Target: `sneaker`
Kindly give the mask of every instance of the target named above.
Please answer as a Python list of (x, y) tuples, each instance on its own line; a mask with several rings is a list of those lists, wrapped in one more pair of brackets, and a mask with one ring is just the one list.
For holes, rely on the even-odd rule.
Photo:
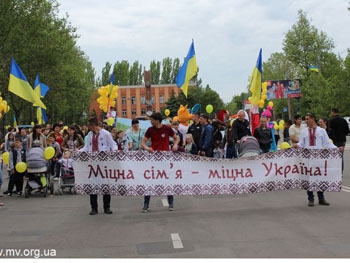
[(7, 194), (8, 196), (12, 196), (12, 193), (8, 192)]
[(144, 206), (141, 211), (141, 212), (145, 213), (149, 212), (149, 206), (148, 205), (144, 205)]
[(52, 180), (54, 181), (58, 181), (59, 179), (60, 178), (56, 177)]
[(2, 193), (6, 195), (10, 192), (8, 190), (7, 190)]
[(309, 200), (308, 205), (309, 207), (313, 207), (314, 205), (314, 201), (313, 200)]
[(22, 192), (17, 192), (17, 195), (21, 196), (22, 194)]
[(172, 204), (170, 204), (168, 208), (169, 211), (174, 211), (174, 205)]
[(319, 200), (319, 205), (328, 206), (331, 204), (329, 203), (324, 199), (323, 200)]

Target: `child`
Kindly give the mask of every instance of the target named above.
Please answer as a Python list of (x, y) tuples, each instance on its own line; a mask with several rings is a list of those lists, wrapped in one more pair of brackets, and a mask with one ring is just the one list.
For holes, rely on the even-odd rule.
[(125, 135), (123, 130), (119, 130), (117, 133), (117, 137), (116, 141), (118, 148), (118, 150), (131, 150), (132, 148), (132, 141), (130, 141), (128, 137)]
[(198, 153), (196, 144), (194, 142), (192, 134), (188, 133), (189, 134), (186, 134), (184, 150), (185, 152), (190, 154), (194, 154), (196, 155)]
[(14, 186), (16, 186), (17, 195), (21, 195), (22, 194), (23, 182), (23, 177), (25, 173), (25, 172), (21, 173), (17, 172), (15, 168), (16, 164), (20, 162), (26, 162), (26, 152), (22, 147), (22, 140), (21, 136), (16, 136), (15, 139), (15, 146), (10, 152), (9, 171), (10, 169), (10, 179), (8, 185), (8, 189), (5, 193), (9, 196), (12, 196), (12, 191), (13, 193)]
[(69, 150), (65, 150), (62, 158), (58, 160), (62, 168), (62, 175), (74, 175), (73, 164), (72, 165), (73, 160), (69, 157), (71, 157), (71, 152)]
[(216, 139), (213, 151), (213, 157), (216, 158), (223, 158), (223, 149), (220, 148), (221, 143), (219, 142), (221, 141), (217, 140)]
[(50, 133), (48, 139), (48, 146), (50, 146), (54, 148), (55, 150), (55, 154), (53, 158), (51, 159), (50, 164), (50, 173), (53, 177), (54, 175), (54, 180), (57, 181), (59, 177), (60, 171), (60, 165), (58, 162), (59, 158), (61, 158), (62, 154), (60, 145), (59, 144), (56, 140), (56, 137), (54, 133)]

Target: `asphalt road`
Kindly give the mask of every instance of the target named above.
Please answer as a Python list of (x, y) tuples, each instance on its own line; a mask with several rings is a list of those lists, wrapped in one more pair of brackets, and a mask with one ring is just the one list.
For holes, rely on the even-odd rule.
[[(326, 198), (332, 205), (328, 207), (320, 206), (308, 207), (306, 192), (301, 190), (281, 191), (248, 195), (222, 196), (175, 196), (175, 211), (169, 211), (163, 205), (163, 201), (167, 197), (151, 197), (151, 211), (145, 214), (140, 212), (143, 201), (143, 197), (122, 197), (112, 196), (111, 209), (115, 212), (111, 215), (102, 214), (102, 198), (99, 196), (100, 214), (93, 216), (89, 215), (89, 197), (69, 194), (51, 196), (46, 198), (38, 193), (27, 199), (17, 196), (0, 198), (6, 206), (0, 207), (0, 257), (18, 255), (25, 258), (49, 257), (58, 258), (269, 258), (350, 258), (350, 229), (349, 225), (350, 213), (350, 147), (345, 152), (345, 170), (343, 180), (343, 190), (338, 193), (326, 193)], [(7, 186), (6, 174), (2, 190)]]

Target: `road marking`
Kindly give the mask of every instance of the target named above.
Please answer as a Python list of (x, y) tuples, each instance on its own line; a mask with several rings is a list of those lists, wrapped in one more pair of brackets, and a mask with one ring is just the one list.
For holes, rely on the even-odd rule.
[(172, 238), (174, 248), (177, 249), (183, 248), (183, 246), (182, 242), (178, 233), (171, 233), (171, 240)]
[(167, 199), (162, 199), (163, 208), (164, 207), (168, 207), (169, 206), (168, 201)]
[(346, 192), (350, 192), (350, 187), (346, 186), (342, 186), (342, 191)]

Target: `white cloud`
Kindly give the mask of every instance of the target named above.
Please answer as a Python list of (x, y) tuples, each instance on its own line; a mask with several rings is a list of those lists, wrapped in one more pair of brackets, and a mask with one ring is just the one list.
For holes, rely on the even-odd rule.
[(230, 101), (233, 95), (237, 95), (246, 90), (249, 76), (255, 64), (260, 48), (263, 48), (263, 61), (267, 60), (272, 53), (281, 52), (284, 35), (296, 22), (298, 9), (304, 10), (314, 26), (323, 31), (334, 40), (336, 46), (335, 52), (344, 56), (350, 42), (350, 36), (345, 28), (349, 28), (350, 20), (350, 13), (347, 9), (349, 1), (341, 0), (326, 1), (308, 0), (288, 0), (284, 1), (270, 0), (261, 1), (257, 0), (225, 0), (217, 1), (211, 0), (193, 1), (187, 0), (171, 1), (151, 0), (147, 1), (137, 0), (125, 1), (106, 0), (102, 1), (94, 0), (60, 0), (62, 13), (68, 12), (70, 22), (78, 28), (78, 32), (81, 36), (78, 43), (89, 57), (99, 75), (106, 62), (112, 63), (122, 60), (127, 60), (131, 63), (137, 60), (147, 68), (152, 60), (161, 60), (166, 57), (182, 59), (187, 54), (190, 43), (194, 38), (197, 62), (200, 69), (199, 76), (203, 81), (204, 85), (209, 84), (212, 89), (216, 90), (224, 101)]

